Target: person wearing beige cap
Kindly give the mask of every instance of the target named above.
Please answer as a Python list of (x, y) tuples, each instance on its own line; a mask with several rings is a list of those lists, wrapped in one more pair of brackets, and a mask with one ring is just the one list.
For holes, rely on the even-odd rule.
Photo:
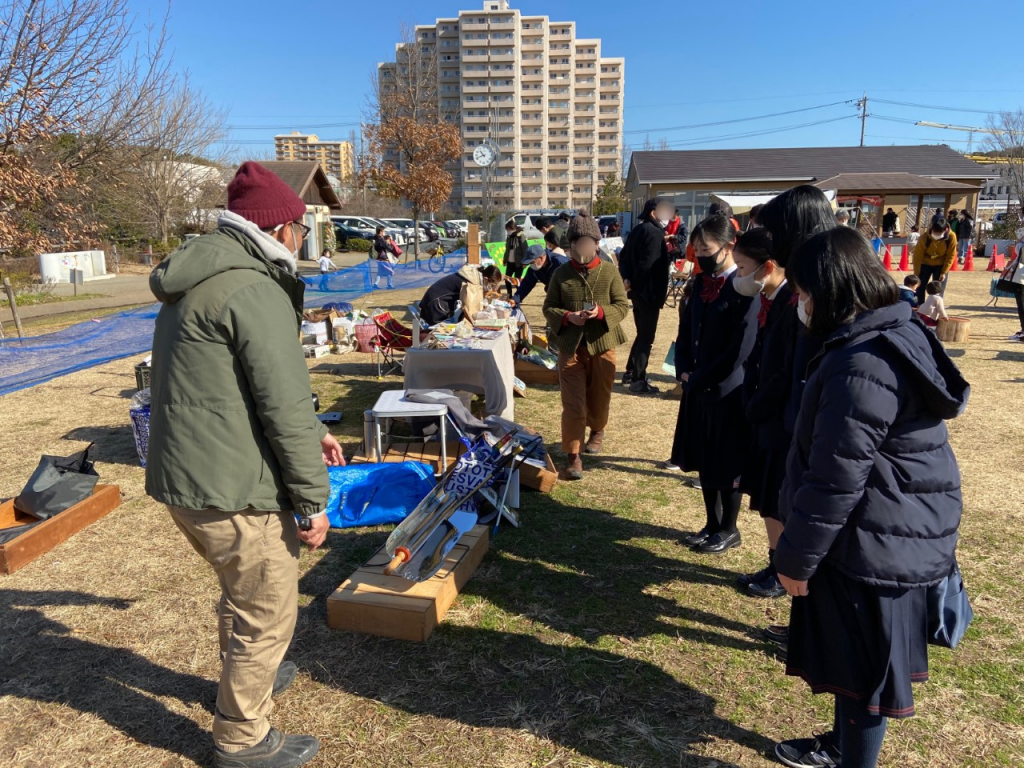
[(307, 367), (298, 338), (305, 284), (296, 276), (296, 255), (307, 232), (302, 222), (306, 204), (277, 176), (256, 162), (245, 162), (228, 187), (228, 207), (213, 233), (198, 238), (163, 260), (150, 276), (150, 287), (162, 304), (155, 323), (151, 384), (151, 423), (146, 478), (146, 493), (168, 506), (170, 515), (190, 545), (214, 568), (221, 590), (218, 619), (222, 668), (213, 724), (214, 761), (218, 768), (296, 768), (312, 760), (320, 747), (316, 737), (285, 735), (270, 726), (271, 698), (283, 692), (296, 677), (296, 664), (284, 660), (296, 624), (298, 561), (302, 542), (314, 549), (324, 542), (329, 527), (324, 510), (330, 486), (325, 465), (344, 464), (339, 443), (315, 417)]
[(616, 348), (628, 341), (621, 324), (630, 310), (625, 288), (618, 271), (612, 264), (601, 261), (598, 255), (598, 246), (601, 236), (597, 222), (585, 211), (580, 211), (568, 226), (569, 263), (560, 266), (551, 277), (543, 308), (548, 324), (550, 342), (559, 353), (558, 367), (562, 406), (562, 447), (568, 459), (561, 476), (567, 480), (580, 480), (583, 476), (582, 451), (594, 454), (601, 452), (616, 370)]

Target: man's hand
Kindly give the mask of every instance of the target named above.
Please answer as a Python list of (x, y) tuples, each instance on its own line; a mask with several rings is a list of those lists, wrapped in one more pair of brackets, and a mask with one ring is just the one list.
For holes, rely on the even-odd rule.
[(346, 465), (342, 448), (334, 436), (329, 434), (321, 441), (323, 461), (328, 466), (338, 466), (342, 467)]
[(807, 596), (809, 592), (807, 581), (798, 581), (791, 579), (780, 573), (778, 577), (782, 585), (786, 590), (788, 594), (794, 597), (803, 596)]
[(518, 306), (518, 302), (514, 299), (509, 299), (508, 302), (512, 308), (516, 308)]
[(682, 373), (679, 377), (680, 381), (685, 382), (683, 383), (688, 383), (690, 375), (689, 373)]
[(573, 325), (580, 326), (584, 325), (588, 318), (585, 312), (569, 312), (566, 316), (569, 323)]
[(624, 287), (628, 292), (631, 288), (631, 281), (627, 279), (624, 279), (623, 282)]
[(329, 522), (326, 514), (310, 520), (312, 526), (310, 530), (306, 531), (299, 529), (298, 534), (300, 541), (308, 545), (311, 551), (316, 549), (324, 543), (329, 529)]

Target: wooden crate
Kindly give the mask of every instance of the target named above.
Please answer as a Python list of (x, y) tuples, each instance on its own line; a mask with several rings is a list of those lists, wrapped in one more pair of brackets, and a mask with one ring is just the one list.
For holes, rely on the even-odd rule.
[[(0, 572), (10, 574), (44, 554), (119, 506), (120, 502), (120, 488), (114, 485), (97, 485), (92, 496), (28, 530), (21, 535), (0, 546)], [(32, 522), (36, 519), (15, 510), (13, 499), (0, 504), (0, 530)]]
[(339, 587), (327, 600), (328, 625), (334, 629), (422, 642), (427, 640), (480, 563), (489, 546), (489, 529), (478, 524), (458, 542), (435, 577), (423, 582), (412, 582), (396, 576), (387, 576), (382, 572), (390, 559), (383, 548)]
[(557, 386), (559, 383), (559, 374), (557, 369), (551, 370), (531, 362), (517, 358), (514, 363), (514, 368), (515, 376), (528, 385), (553, 385)]
[(558, 479), (558, 473), (550, 454), (546, 454), (546, 468), (542, 469), (528, 464), (523, 464), (519, 471), (521, 485), (545, 493), (550, 493)]

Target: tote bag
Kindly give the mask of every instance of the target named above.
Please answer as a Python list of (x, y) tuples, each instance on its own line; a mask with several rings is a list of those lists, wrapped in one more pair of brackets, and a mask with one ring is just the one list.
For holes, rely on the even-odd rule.
[(928, 588), (927, 595), (927, 603), (929, 643), (936, 646), (955, 649), (964, 635), (974, 616), (958, 564), (954, 561), (950, 574), (938, 584)]

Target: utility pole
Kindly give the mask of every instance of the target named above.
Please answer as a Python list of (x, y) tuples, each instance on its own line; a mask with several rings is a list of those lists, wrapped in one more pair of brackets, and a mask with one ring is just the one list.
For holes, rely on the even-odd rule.
[(856, 106), (861, 109), (861, 124), (860, 147), (864, 147), (868, 97), (867, 97), (865, 91), (862, 98), (856, 102)]

